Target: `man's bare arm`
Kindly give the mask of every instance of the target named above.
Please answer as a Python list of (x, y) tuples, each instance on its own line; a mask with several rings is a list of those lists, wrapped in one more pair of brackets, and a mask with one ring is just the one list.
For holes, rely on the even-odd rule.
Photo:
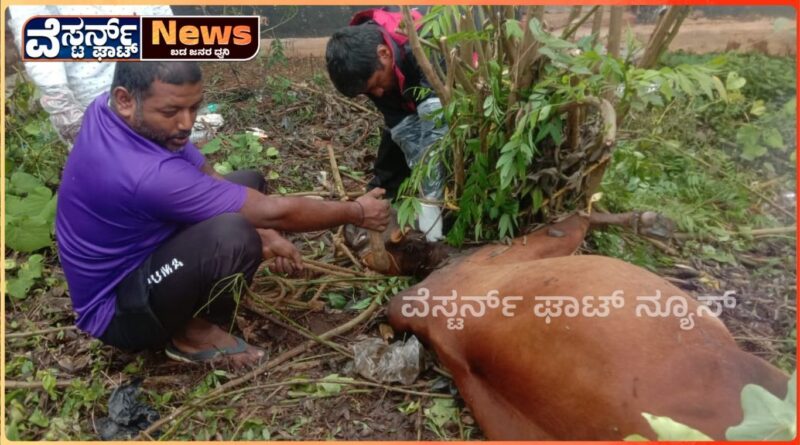
[(281, 231), (298, 232), (321, 230), (345, 224), (353, 224), (358, 226), (381, 231), (387, 227), (389, 219), (389, 202), (380, 198), (386, 192), (382, 189), (374, 189), (356, 200), (347, 202), (331, 201), (323, 201), (305, 198), (281, 197), (261, 194), (257, 191), (248, 188), (245, 202), (240, 212), (254, 227)]

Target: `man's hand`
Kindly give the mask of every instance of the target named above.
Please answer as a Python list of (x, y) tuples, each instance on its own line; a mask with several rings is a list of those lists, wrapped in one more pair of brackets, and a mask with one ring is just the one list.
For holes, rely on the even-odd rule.
[(302, 258), (296, 247), (274, 230), (268, 229), (257, 229), (262, 241), (262, 254), (264, 259), (267, 260), (274, 258), (274, 266), (270, 268), (273, 272), (282, 273), (293, 276), (303, 270)]
[(390, 214), (390, 206), (388, 201), (381, 198), (385, 195), (385, 190), (381, 188), (376, 188), (356, 199), (356, 203), (361, 207), (362, 217), (360, 222), (355, 225), (372, 230), (381, 231), (385, 230), (389, 224)]

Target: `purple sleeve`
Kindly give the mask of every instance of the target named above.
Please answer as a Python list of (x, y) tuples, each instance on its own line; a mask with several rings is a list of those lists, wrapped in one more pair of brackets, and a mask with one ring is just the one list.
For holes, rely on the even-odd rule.
[(199, 169), (205, 164), (206, 160), (204, 156), (196, 146), (192, 143), (188, 143), (181, 152), (182, 157), (188, 161)]
[(160, 163), (158, 167), (140, 181), (135, 194), (134, 204), (143, 212), (153, 218), (187, 224), (200, 222), (223, 213), (238, 212), (244, 204), (246, 193), (245, 187), (231, 182), (217, 179), (205, 174), (181, 157), (172, 157)]

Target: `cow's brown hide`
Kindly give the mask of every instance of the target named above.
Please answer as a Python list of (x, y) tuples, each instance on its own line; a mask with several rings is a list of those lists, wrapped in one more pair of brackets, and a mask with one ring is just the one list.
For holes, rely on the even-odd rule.
[[(694, 317), (694, 329), (681, 330), (678, 318), (638, 317), (635, 312), (638, 296), (662, 295), (662, 301), (673, 295), (685, 297), (690, 311), (697, 311), (698, 303), (681, 290), (651, 272), (615, 259), (598, 256), (568, 256), (578, 248), (588, 227), (587, 219), (576, 216), (517, 240), (510, 246), (488, 245), (432, 273), (426, 280), (392, 298), (387, 312), (394, 330), (411, 332), (435, 351), (442, 364), (452, 372), (457, 387), (487, 437), (494, 440), (542, 439), (618, 440), (634, 433), (656, 438), (641, 412), (668, 417), (702, 431), (716, 439), (724, 439), (725, 428), (742, 422), (740, 394), (744, 384), (757, 383), (782, 399), (785, 395), (788, 376), (764, 361), (740, 350), (723, 324), (713, 316)], [(423, 287), (433, 296), (457, 295), (484, 295), (496, 289), (501, 297), (522, 295), (513, 317), (505, 317), (499, 309), (487, 310), (483, 317), (465, 316), (463, 330), (449, 329), (446, 317), (407, 317), (402, 315), (403, 296), (416, 296)], [(534, 296), (609, 296), (621, 290), (625, 307), (611, 310), (608, 317), (562, 316), (547, 320), (534, 315)]]

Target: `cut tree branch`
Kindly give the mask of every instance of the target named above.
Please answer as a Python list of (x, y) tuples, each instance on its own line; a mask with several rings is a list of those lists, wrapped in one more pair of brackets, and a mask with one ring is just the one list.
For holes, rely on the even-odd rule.
[(563, 33), (561, 38), (567, 40), (571, 38), (575, 33), (588, 19), (590, 17), (596, 13), (601, 7), (599, 5), (593, 7), (579, 20), (575, 24), (575, 25), (568, 29), (565, 29)]
[(572, 23), (577, 19), (580, 14), (582, 10), (583, 6), (579, 5), (571, 7), (567, 21), (564, 26), (564, 30), (561, 36), (562, 40), (567, 38), (567, 32), (571, 27)]
[(435, 71), (422, 48), (418, 34), (408, 6), (403, 6), (402, 9), (406, 31), (413, 54), (416, 59), (418, 64), (440, 100), (444, 108), (449, 103), (450, 99), (450, 95), (443, 84), (441, 79)]
[(650, 37), (644, 54), (641, 59), (638, 66), (642, 68), (651, 68), (656, 64), (660, 56), (677, 33), (678, 29), (689, 12), (689, 6), (671, 6), (660, 20)]

